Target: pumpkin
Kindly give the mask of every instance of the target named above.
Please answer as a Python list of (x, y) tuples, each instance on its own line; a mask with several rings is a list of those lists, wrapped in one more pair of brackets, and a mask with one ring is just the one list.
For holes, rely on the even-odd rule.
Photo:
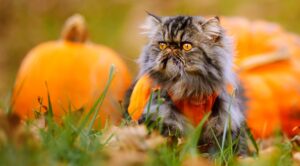
[(300, 133), (297, 128), (300, 124), (300, 43), (298, 37), (283, 30), (279, 25), (262, 21), (251, 21), (241, 18), (223, 18), (222, 23), (227, 31), (235, 40), (237, 71), (245, 90), (246, 102), (246, 115), (247, 123), (256, 138), (263, 138), (271, 136), (277, 130), (281, 128), (286, 135), (293, 136)]
[(25, 119), (29, 119), (34, 117), (34, 111), (39, 110), (41, 103), (41, 98), (43, 101), (43, 105), (47, 106), (47, 97), (48, 91), (52, 102), (53, 111), (55, 119), (60, 119), (64, 114), (70, 110), (77, 110), (83, 108), (88, 111), (103, 91), (108, 79), (111, 65), (115, 65), (115, 74), (101, 109), (97, 118), (103, 124), (108, 120), (112, 122), (117, 122), (121, 119), (121, 114), (119, 110), (119, 101), (123, 99), (125, 93), (131, 82), (131, 77), (126, 66), (117, 53), (110, 48), (87, 41), (87, 32), (83, 17), (79, 15), (73, 15), (66, 23), (62, 33), (62, 37), (60, 40), (47, 42), (40, 44), (30, 51), (23, 61), (19, 70), (14, 87), (12, 98), (12, 110)]

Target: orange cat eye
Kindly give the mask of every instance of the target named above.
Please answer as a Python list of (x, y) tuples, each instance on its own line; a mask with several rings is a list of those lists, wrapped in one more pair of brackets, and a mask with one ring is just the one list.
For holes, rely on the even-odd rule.
[(160, 42), (159, 44), (159, 48), (162, 50), (164, 50), (167, 46), (167, 44), (163, 42)]
[(189, 43), (184, 43), (182, 46), (183, 50), (188, 51), (192, 49), (192, 45)]

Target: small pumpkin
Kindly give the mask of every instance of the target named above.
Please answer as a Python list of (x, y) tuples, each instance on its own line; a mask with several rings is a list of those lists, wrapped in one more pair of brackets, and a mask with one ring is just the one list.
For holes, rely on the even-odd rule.
[(242, 83), (245, 89), (245, 94), (247, 99), (246, 104), (247, 108), (246, 113), (248, 125), (251, 129), (256, 138), (264, 138), (272, 135), (278, 129), (283, 129), (284, 133), (290, 136), (300, 134), (299, 130), (295, 130), (300, 124), (300, 48), (299, 37), (283, 30), (279, 25), (262, 21), (252, 21), (242, 18), (223, 18), (223, 25), (228, 32), (235, 39), (236, 53), (236, 61), (238, 68), (237, 70)]
[(99, 116), (102, 124), (108, 120), (112, 122), (117, 122), (121, 119), (121, 114), (119, 110), (119, 100), (123, 99), (126, 90), (129, 86), (131, 81), (131, 77), (126, 66), (117, 53), (110, 48), (87, 41), (87, 32), (83, 17), (79, 15), (73, 15), (66, 23), (60, 40), (56, 41), (52, 41), (40, 44), (30, 51), (23, 61), (18, 73), (12, 97), (12, 109), (24, 119), (34, 118), (34, 110), (39, 110), (41, 103), (38, 99), (43, 99), (43, 104), (47, 106), (47, 87), (52, 101), (53, 112), (56, 119), (60, 119), (69, 109), (76, 110), (83, 108), (87, 111), (103, 91), (108, 79), (110, 66), (114, 65), (116, 69), (115, 75), (111, 84), (105, 100), (99, 112)]

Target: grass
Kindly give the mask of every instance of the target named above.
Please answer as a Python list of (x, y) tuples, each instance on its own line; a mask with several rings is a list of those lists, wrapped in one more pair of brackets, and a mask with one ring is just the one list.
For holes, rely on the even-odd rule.
[[(219, 142), (219, 152), (209, 160), (202, 154), (198, 152), (197, 143), (201, 135), (203, 126), (210, 114), (206, 115), (196, 128), (187, 137), (185, 143), (178, 145), (170, 145), (166, 143), (162, 143), (154, 148), (149, 148), (143, 151), (139, 150), (128, 150), (124, 149), (111, 152), (113, 148), (109, 143), (116, 135), (107, 133), (109, 126), (104, 126), (100, 129), (93, 128), (98, 112), (102, 110), (101, 106), (106, 95), (114, 75), (114, 67), (112, 67), (109, 76), (107, 84), (104, 90), (88, 113), (79, 117), (70, 110), (66, 114), (62, 119), (62, 123), (57, 123), (53, 118), (53, 112), (51, 104), (51, 92), (48, 92), (48, 104), (46, 116), (39, 116), (36, 120), (28, 121), (24, 124), (20, 124), (21, 127), (13, 129), (14, 123), (9, 117), (9, 115), (5, 115), (0, 121), (0, 165), (98, 165), (111, 165), (112, 161), (117, 160), (121, 160), (122, 165), (128, 164), (128, 158), (124, 158), (125, 154), (130, 153), (137, 155), (129, 160), (140, 161), (139, 155), (148, 156), (142, 161), (142, 165), (154, 165), (177, 166), (193, 161), (193, 165), (198, 162), (198, 164), (207, 163), (213, 165), (285, 165), (293, 165), (292, 154), (293, 147), (290, 141), (288, 141), (281, 135), (276, 136), (271, 150), (259, 153), (259, 146), (255, 141), (252, 135), (248, 131), (248, 137), (253, 147), (255, 153), (247, 159), (238, 159), (234, 154), (234, 149), (236, 142), (231, 138), (231, 134), (227, 134), (231, 129), (231, 119), (228, 119), (227, 127), (224, 128), (224, 134), (221, 142)], [(129, 123), (126, 117), (118, 128), (126, 128)], [(156, 133), (152, 128), (144, 138), (145, 140), (149, 139), (150, 132)], [(129, 141), (135, 139), (129, 134)], [(134, 162), (128, 165), (140, 165)], [(46, 127), (39, 127), (41, 122)], [(4, 124), (6, 119), (8, 125)], [(144, 140), (137, 140), (143, 143)], [(130, 146), (125, 143), (126, 147)]]

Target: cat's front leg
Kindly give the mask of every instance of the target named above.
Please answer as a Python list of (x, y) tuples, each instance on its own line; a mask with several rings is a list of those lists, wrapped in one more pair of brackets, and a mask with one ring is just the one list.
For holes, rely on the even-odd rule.
[[(246, 141), (246, 132), (244, 124), (244, 116), (241, 110), (241, 107), (238, 102), (236, 98), (233, 97), (226, 93), (223, 93), (217, 98), (213, 107), (212, 113), (209, 119), (203, 136), (201, 142), (203, 144), (209, 143), (211, 146), (209, 150), (211, 152), (218, 151), (222, 148), (233, 148), (234, 152), (241, 155), (244, 155), (248, 153), (248, 149)], [(231, 145), (233, 147), (227, 147)]]
[(139, 123), (143, 123), (148, 126), (151, 126), (160, 130), (161, 134), (165, 136), (173, 136), (180, 137), (186, 134), (188, 129), (190, 125), (189, 123), (181, 113), (179, 113), (177, 109), (168, 95), (165, 91), (156, 91), (152, 93), (152, 99), (150, 99), (145, 107), (142, 115), (140, 119), (139, 118)]

